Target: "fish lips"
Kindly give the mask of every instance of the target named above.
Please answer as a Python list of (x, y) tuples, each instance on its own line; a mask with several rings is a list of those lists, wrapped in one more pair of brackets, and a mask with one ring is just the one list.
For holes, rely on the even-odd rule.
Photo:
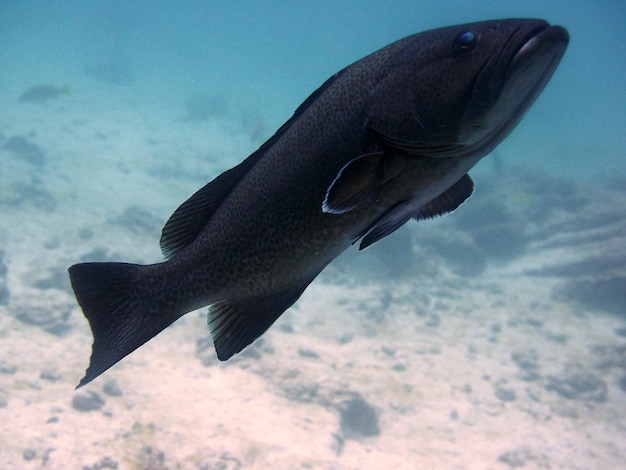
[(564, 54), (569, 42), (569, 33), (564, 27), (557, 25), (552, 25), (530, 36), (527, 41), (523, 42), (511, 60), (505, 74), (505, 86), (512, 77), (519, 76), (530, 81), (534, 78), (537, 84), (530, 88), (538, 88), (537, 95), (550, 78)]
[(517, 96), (523, 95), (524, 88), (534, 88), (537, 96), (554, 72), (566, 50), (569, 40), (569, 34), (565, 28), (541, 20), (534, 22), (526, 32), (523, 28), (516, 29), (499, 53), (493, 54), (485, 64), (476, 78), (471, 98), (471, 104), (475, 106), (489, 107), (495, 105), (501, 98), (502, 94), (514, 88)]

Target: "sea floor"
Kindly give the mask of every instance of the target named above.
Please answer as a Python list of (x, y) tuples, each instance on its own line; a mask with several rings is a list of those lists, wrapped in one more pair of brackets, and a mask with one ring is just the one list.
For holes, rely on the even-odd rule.
[(238, 118), (218, 119), (210, 112), (184, 120), (184, 105), (166, 114), (125, 92), (107, 100), (106, 89), (32, 104), (16, 103), (19, 90), (4, 88), (0, 93), (7, 104), (0, 121), (0, 457), (2, 468), (99, 469), (418, 469), (620, 469), (626, 460), (626, 217), (626, 181), (618, 179), (596, 184), (559, 179), (528, 168), (511, 166), (479, 174), (476, 194), (457, 213), (439, 220), (415, 223), (361, 254), (354, 249), (331, 265), (257, 343), (225, 364), (216, 359), (206, 324), (206, 308), (189, 314), (96, 380), (77, 391), (73, 390), (88, 364), (92, 339), (90, 329), (70, 290), (66, 267), (77, 262), (107, 260), (149, 263), (161, 260), (158, 244), (161, 226), (174, 209), (198, 188), (258, 147), (258, 122), (251, 128)]

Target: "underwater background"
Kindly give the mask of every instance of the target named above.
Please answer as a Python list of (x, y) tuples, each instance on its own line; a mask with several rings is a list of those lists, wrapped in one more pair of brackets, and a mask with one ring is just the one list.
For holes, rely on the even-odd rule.
[[(332, 469), (413, 468), (622, 468), (626, 457), (626, 111), (626, 3), (622, 1), (232, 1), (5, 1), (0, 2), (0, 461), (3, 468), (163, 469), (314, 468)], [(157, 262), (162, 259), (158, 242), (162, 225), (179, 204), (217, 175), (241, 161), (272, 135), (306, 97), (336, 71), (395, 40), (431, 28), (504, 17), (538, 17), (569, 28), (571, 43), (555, 75), (512, 135), (470, 172), (476, 184), (475, 195), (451, 216), (408, 225), (362, 254), (352, 249), (335, 261), (262, 339), (228, 363), (218, 363), (206, 325), (206, 308), (188, 315), (88, 386), (73, 391), (88, 364), (92, 335), (68, 284), (67, 267), (81, 261)]]

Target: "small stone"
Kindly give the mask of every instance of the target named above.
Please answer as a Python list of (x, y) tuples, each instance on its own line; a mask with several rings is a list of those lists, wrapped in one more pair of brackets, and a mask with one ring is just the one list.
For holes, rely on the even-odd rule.
[(440, 316), (436, 314), (432, 314), (425, 323), (425, 326), (433, 328), (435, 328), (439, 327), (441, 322), (440, 317)]
[(60, 381), (62, 377), (60, 374), (50, 371), (42, 371), (40, 375), (40, 379), (45, 380), (52, 382), (56, 382)]
[(137, 235), (154, 233), (156, 230), (157, 232), (162, 225), (162, 220), (149, 212), (136, 206), (130, 206), (125, 210), (121, 216), (111, 219), (112, 223), (119, 225), (130, 231), (132, 233)]
[(7, 279), (7, 275), (8, 269), (6, 265), (3, 261), (4, 255), (4, 251), (0, 248), (0, 305), (7, 305), (9, 301), (9, 293)]
[(516, 399), (516, 392), (512, 389), (505, 388), (500, 386), (496, 386), (495, 394), (497, 398), (504, 402), (513, 401)]
[(58, 266), (51, 269), (46, 273), (39, 273), (42, 274), (47, 274), (45, 276), (34, 278), (31, 285), (42, 290), (50, 289), (67, 290), (70, 288), (69, 284), (69, 280), (65, 266)]
[(573, 419), (577, 419), (579, 415), (578, 414), (577, 410), (573, 407), (561, 401), (551, 404), (551, 411), (555, 414), (559, 416)]
[[(332, 439), (330, 446), (329, 446), (332, 451), (333, 450), (336, 455), (340, 455), (342, 453), (345, 443), (345, 438), (336, 432), (331, 435)], [(301, 468), (314, 468), (309, 464), (305, 464), (301, 464)]]
[(23, 459), (27, 461), (30, 461), (36, 458), (37, 456), (37, 452), (33, 449), (25, 449), (23, 453)]
[[(261, 353), (261, 348), (264, 340), (260, 339), (239, 353), (237, 357), (230, 360), (234, 363), (238, 362), (239, 359), (243, 359), (247, 358), (256, 360), (260, 360), (262, 356)], [(235, 359), (235, 361), (232, 360)]]
[(91, 391), (87, 392), (80, 392), (75, 395), (72, 401), (73, 408), (77, 410), (82, 412), (86, 412), (93, 411), (101, 409), (104, 405), (105, 401), (98, 393)]
[(498, 458), (498, 460), (512, 468), (515, 468), (528, 466), (532, 468), (543, 468), (547, 469), (551, 468), (549, 460), (545, 455), (535, 452), (527, 446), (520, 447), (521, 448), (503, 453)]
[(618, 345), (606, 345), (592, 345), (589, 349), (594, 359), (593, 368), (603, 372), (608, 372), (615, 368), (622, 369), (626, 368), (626, 344)]
[(103, 469), (107, 468), (112, 469), (117, 469), (118, 467), (118, 463), (112, 458), (107, 456), (100, 460), (98, 469)]
[(577, 280), (573, 280), (564, 286), (554, 292), (553, 296), (557, 299), (577, 302), (581, 307), (596, 310), (602, 310), (616, 315), (620, 318), (624, 318), (626, 310), (626, 275), (622, 274), (617, 274), (608, 277), (602, 276), (594, 276), (594, 279)]
[(8, 364), (4, 361), (0, 361), (0, 373), (11, 375), (16, 373), (17, 369), (17, 366)]
[(513, 361), (516, 363), (521, 370), (520, 373), (522, 379), (526, 381), (533, 381), (540, 378), (539, 369), (540, 371), (538, 354), (533, 348), (520, 351), (514, 351), (511, 356)]
[(557, 343), (564, 344), (567, 342), (567, 335), (561, 333), (557, 333), (547, 332), (544, 335), (546, 339)]
[(11, 310), (16, 318), (21, 321), (29, 324), (37, 326), (54, 335), (61, 336), (68, 331), (69, 327), (68, 321), (71, 313), (74, 308), (74, 302), (66, 292), (55, 289), (48, 289), (44, 290), (39, 290), (36, 296), (24, 298), (12, 306)]
[(36, 381), (30, 381), (26, 382), (29, 387), (35, 390), (41, 390), (42, 388), (40, 383)]
[(351, 342), (354, 340), (355, 336), (353, 333), (344, 333), (339, 339), (339, 343), (343, 345)]
[(104, 384), (103, 389), (104, 393), (110, 396), (114, 396), (116, 397), (121, 396), (123, 395), (122, 391), (115, 380), (109, 380)]
[(376, 436), (380, 434), (380, 430), (378, 418), (378, 412), (371, 406), (359, 395), (355, 395), (338, 406), (338, 410), (340, 414), (340, 425), (342, 433), (345, 438), (355, 438)]
[(319, 354), (312, 350), (303, 348), (299, 348), (298, 350), (298, 354), (302, 357), (308, 358), (311, 359), (317, 359), (319, 358)]
[(158, 470), (162, 469), (164, 470), (167, 468), (165, 464), (165, 453), (158, 449), (156, 449), (149, 445), (145, 445), (142, 450), (141, 461), (141, 468)]
[[(204, 450), (202, 460), (196, 464), (195, 468), (202, 470), (238, 470), (244, 468), (244, 466), (239, 458), (233, 456), (226, 452), (219, 454), (209, 448), (207, 453)], [(155, 470), (163, 468), (164, 469), (171, 467), (158, 467), (154, 466)], [(304, 464), (299, 468), (307, 468)], [(152, 467), (144, 467), (147, 468), (154, 468)]]
[(262, 350), (262, 352), (266, 354), (275, 354), (275, 348), (268, 342), (267, 342), (263, 345)]
[(301, 403), (311, 403), (319, 399), (319, 395), (320, 386), (317, 384), (306, 384), (298, 382), (292, 385), (284, 387), (284, 391), (286, 395), (287, 399), (295, 401)]
[(209, 367), (217, 363), (218, 361), (216, 354), (214, 349), (213, 342), (210, 336), (208, 336), (203, 338), (199, 338), (196, 342), (196, 348), (195, 357), (200, 360), (201, 364), (205, 367)]
[[(97, 462), (92, 466), (85, 466), (82, 470), (95, 470), (110, 469), (114, 469), (112, 470), (118, 469), (118, 463), (110, 457), (106, 456)], [(153, 468), (151, 467), (144, 467), (147, 468)]]
[(92, 239), (94, 234), (92, 229), (86, 228), (82, 228), (79, 232), (79, 238), (86, 240)]
[(571, 367), (562, 375), (557, 377), (553, 376), (548, 376), (545, 388), (550, 391), (554, 391), (564, 398), (569, 399), (577, 399), (599, 403), (604, 403), (607, 398), (607, 386), (605, 382), (589, 372), (577, 370)]

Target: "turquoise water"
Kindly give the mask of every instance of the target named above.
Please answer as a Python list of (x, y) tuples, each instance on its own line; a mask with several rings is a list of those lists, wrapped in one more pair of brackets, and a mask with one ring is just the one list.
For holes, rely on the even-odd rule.
[(572, 38), (569, 50), (547, 90), (513, 136), (501, 148), (512, 154), (504, 160), (532, 163), (555, 174), (584, 179), (624, 173), (625, 134), (622, 116), (626, 105), (625, 87), (626, 5), (620, 0), (591, 2), (551, 1), (510, 2), (490, 1), (471, 2), (461, 1), (426, 2), (412, 1), (364, 2), (192, 2), (107, 2), (107, 7), (93, 2), (14, 2), (7, 0), (0, 7), (2, 73), (0, 85), (17, 89), (42, 82), (67, 83), (77, 92), (96, 85), (85, 76), (84, 67), (112, 64), (129, 68), (138, 100), (147, 100), (169, 110), (192, 92), (222, 94), (230, 101), (238, 101), (264, 117), (268, 135), (289, 117), (298, 104), (335, 71), (396, 39), (428, 28), (492, 18), (515, 16), (540, 17), (569, 28)]
[[(237, 469), (242, 468), (404, 469), (620, 468), (626, 459), (626, 158), (626, 3), (622, 1), (234, 1), (5, 1), (0, 2), (0, 467), (7, 468)], [(568, 28), (572, 40), (554, 77), (512, 135), (470, 172), (476, 184), (474, 196), (451, 216), (408, 226), (362, 253), (353, 248), (328, 267), (289, 311), (250, 349), (227, 363), (218, 363), (206, 325), (206, 309), (188, 315), (80, 391), (73, 391), (88, 364), (92, 336), (68, 282), (67, 267), (83, 261), (123, 261), (146, 264), (160, 261), (159, 232), (170, 214), (197, 189), (253, 152), (285, 122), (305, 98), (336, 71), (397, 39), (431, 28), (504, 17), (537, 17)], [(32, 99), (25, 98), (34, 86), (47, 87)]]

